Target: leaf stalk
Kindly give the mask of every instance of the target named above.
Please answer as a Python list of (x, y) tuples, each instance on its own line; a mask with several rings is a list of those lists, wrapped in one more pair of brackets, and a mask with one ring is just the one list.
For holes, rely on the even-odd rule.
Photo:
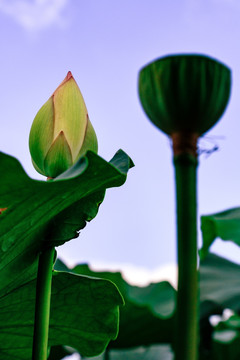
[(178, 254), (178, 282), (177, 305), (175, 349), (175, 360), (197, 360), (198, 356), (198, 283), (197, 260), (197, 211), (196, 188), (196, 170), (198, 162), (197, 157), (186, 152), (174, 156), (175, 175), (176, 181), (177, 215), (177, 232)]
[(49, 327), (50, 311), (51, 293), (52, 277), (53, 265), (55, 254), (55, 248), (49, 248), (42, 252), (39, 256), (38, 272), (37, 276), (36, 295), (35, 311), (34, 334), (33, 339), (32, 360), (47, 360), (48, 352), (48, 337)]

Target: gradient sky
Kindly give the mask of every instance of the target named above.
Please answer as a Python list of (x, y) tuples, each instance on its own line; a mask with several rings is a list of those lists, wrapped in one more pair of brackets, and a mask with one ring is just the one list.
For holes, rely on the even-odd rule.
[[(136, 167), (130, 171), (126, 184), (120, 188), (109, 189), (97, 216), (82, 232), (79, 238), (57, 249), (59, 256), (68, 262), (115, 263), (132, 264), (150, 269), (175, 262), (175, 201), (172, 156), (169, 139), (151, 124), (142, 110), (137, 93), (138, 70), (147, 63), (161, 56), (178, 53), (199, 53), (209, 55), (221, 61), (230, 67), (233, 73), (232, 95), (227, 109), (221, 120), (200, 142), (200, 148), (209, 150), (218, 144), (219, 150), (209, 156), (201, 155), (199, 170), (199, 214), (207, 214), (240, 205), (240, 151), (239, 146), (240, 122), (240, 49), (239, 45), (240, 25), (240, 4), (238, 0), (100, 0), (0, 0), (0, 47), (1, 51), (0, 84), (0, 117), (1, 121), (0, 142), (2, 151), (18, 158), (29, 175), (37, 179), (43, 179), (32, 167), (28, 146), (28, 137), (32, 121), (37, 112), (71, 69), (85, 99), (90, 118), (98, 137), (99, 155), (109, 160), (120, 147), (132, 157)], [(231, 244), (218, 241), (212, 250), (240, 263), (240, 250)]]

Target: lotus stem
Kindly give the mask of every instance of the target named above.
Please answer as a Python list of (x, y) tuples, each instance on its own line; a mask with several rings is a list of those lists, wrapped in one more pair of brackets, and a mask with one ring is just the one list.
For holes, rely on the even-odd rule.
[(173, 138), (174, 160), (176, 187), (177, 211), (177, 225), (178, 271), (177, 313), (176, 319), (175, 360), (198, 360), (198, 283), (197, 260), (197, 211), (196, 188), (196, 171), (198, 162), (195, 150), (196, 141), (196, 137), (189, 141), (184, 140), (183, 146), (175, 146), (179, 144), (179, 138)]
[(49, 330), (50, 308), (51, 294), (52, 274), (55, 252), (55, 248), (49, 248), (42, 252), (39, 257), (38, 271), (37, 278), (36, 292), (35, 315), (34, 332), (33, 341), (32, 360), (47, 360), (48, 352), (48, 334)]

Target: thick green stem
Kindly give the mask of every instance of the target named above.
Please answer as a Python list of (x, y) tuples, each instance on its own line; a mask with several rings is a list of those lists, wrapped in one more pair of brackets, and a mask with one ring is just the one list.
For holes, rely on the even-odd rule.
[(197, 261), (197, 212), (196, 189), (196, 178), (197, 158), (187, 153), (183, 153), (174, 157), (175, 172), (176, 180), (177, 210), (177, 230), (178, 252), (178, 282), (177, 305), (176, 331), (175, 352), (175, 360), (197, 360), (198, 356), (198, 284)]
[(50, 315), (51, 286), (52, 280), (52, 274), (53, 264), (55, 253), (55, 249), (51, 248), (46, 250), (40, 254), (39, 259), (37, 280), (36, 293), (35, 317), (34, 330), (33, 343), (32, 360), (47, 360), (48, 344), (49, 319)]

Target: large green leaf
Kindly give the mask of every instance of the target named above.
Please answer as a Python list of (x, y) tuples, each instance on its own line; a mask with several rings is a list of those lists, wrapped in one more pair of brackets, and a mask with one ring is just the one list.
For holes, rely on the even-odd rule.
[(78, 231), (84, 227), (87, 221), (91, 220), (97, 213), (99, 205), (103, 199), (106, 188), (122, 185), (125, 181), (128, 169), (133, 165), (131, 160), (121, 149), (109, 163), (90, 151), (71, 168), (53, 181), (37, 181), (29, 178), (18, 161), (13, 157), (0, 153), (0, 167), (1, 171), (0, 184), (0, 208), (5, 209), (0, 216), (0, 296), (14, 289), (35, 276), (38, 256), (39, 252), (47, 247), (60, 245), (78, 235)]
[(214, 254), (208, 254), (204, 260), (200, 263), (200, 297), (202, 309), (202, 316), (207, 313), (218, 313), (220, 309), (229, 308), (236, 311), (240, 311), (240, 266)]
[(227, 241), (230, 240), (239, 246), (240, 246), (240, 208), (234, 208), (225, 211), (201, 217), (201, 227), (203, 238), (203, 245), (201, 251), (201, 257), (205, 257), (210, 247), (216, 238), (220, 238)]
[[(50, 321), (49, 346), (63, 345), (68, 345), (76, 349), (84, 356), (94, 356), (102, 352), (105, 348), (110, 340), (116, 338), (118, 329), (119, 306), (123, 303), (121, 295), (114, 284), (108, 280), (92, 278), (63, 272), (54, 272), (52, 290)], [(32, 280), (4, 296), (0, 300), (0, 358), (5, 360), (16, 359), (27, 360), (31, 358), (32, 339), (34, 319), (35, 295), (36, 280)]]
[[(168, 343), (172, 342), (173, 336), (173, 316), (175, 308), (175, 289), (167, 282), (162, 282), (143, 287), (132, 286), (125, 281), (120, 272), (103, 272), (93, 271), (86, 265), (79, 265), (69, 271), (84, 275), (95, 276), (99, 278), (109, 279), (116, 284), (124, 298), (125, 302), (125, 306), (121, 307), (120, 312), (120, 324), (118, 337), (115, 341), (110, 343), (109, 348), (123, 349), (133, 347), (158, 343)], [(66, 269), (63, 263), (58, 259), (54, 267), (57, 269)]]
[[(125, 306), (120, 308), (120, 329), (118, 338), (110, 343), (108, 347), (110, 360), (123, 356), (124, 359), (133, 359), (141, 353), (143, 358), (148, 360), (153, 359), (159, 355), (155, 347), (151, 347), (151, 351), (147, 349), (153, 344), (172, 343), (174, 332), (174, 305), (175, 291), (168, 283), (162, 282), (141, 288), (129, 285), (122, 277), (120, 273), (104, 272), (93, 271), (86, 265), (79, 265), (70, 271), (77, 273), (111, 279), (118, 286), (125, 300)], [(213, 254), (208, 254), (200, 264), (200, 322), (201, 340), (200, 355), (201, 360), (211, 359), (211, 347), (212, 345), (211, 336), (213, 329), (209, 321), (209, 317), (214, 314), (219, 314), (226, 308), (230, 308), (236, 311), (240, 311), (240, 266)], [(58, 269), (69, 271), (65, 265), (59, 260), (57, 260), (55, 267)], [(130, 351), (132, 347), (136, 347), (136, 353)]]

